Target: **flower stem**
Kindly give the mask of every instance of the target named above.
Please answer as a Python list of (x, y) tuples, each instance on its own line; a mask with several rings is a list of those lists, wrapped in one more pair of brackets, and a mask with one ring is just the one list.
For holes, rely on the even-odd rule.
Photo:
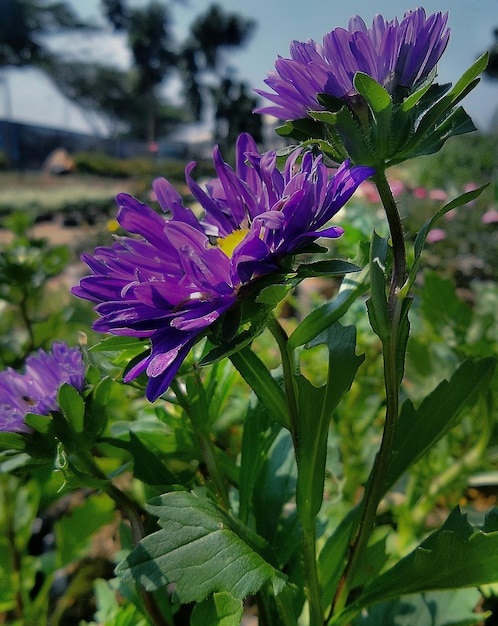
[(366, 488), (364, 497), (358, 513), (359, 521), (350, 543), (348, 561), (339, 583), (334, 600), (332, 611), (339, 611), (347, 605), (354, 580), (355, 571), (366, 548), (375, 524), (377, 509), (385, 491), (385, 483), (393, 446), (399, 412), (399, 397), (400, 375), (399, 370), (400, 333), (404, 312), (403, 300), (398, 293), (406, 278), (406, 257), (404, 237), (396, 204), (384, 172), (380, 171), (373, 177), (385, 209), (390, 229), (393, 252), (393, 266), (388, 299), (388, 308), (390, 316), (390, 329), (382, 339), (381, 337), (386, 401), (385, 420), (381, 443)]
[[(103, 482), (103, 489), (115, 503), (119, 511), (127, 518), (131, 526), (133, 539), (135, 546), (145, 535), (145, 531), (142, 518), (142, 513), (139, 506), (134, 502), (122, 491), (113, 485), (105, 474), (101, 470), (87, 451), (80, 451), (77, 456), (86, 471)], [(152, 593), (140, 586), (140, 590), (144, 606), (151, 621), (154, 626), (170, 626), (169, 622), (163, 615)]]
[[(221, 504), (227, 511), (229, 508), (229, 501), (228, 494), (223, 474), (219, 466), (217, 459), (216, 447), (206, 426), (208, 422), (207, 417), (209, 412), (207, 407), (203, 407), (203, 411), (204, 415), (202, 419), (197, 419), (196, 411), (192, 409), (187, 398), (180, 388), (177, 382), (173, 380), (170, 386), (180, 405), (189, 417), (197, 437), (209, 476), (213, 482), (216, 493)], [(201, 390), (202, 384), (199, 379), (197, 382), (197, 389)]]
[[(309, 506), (300, 507), (298, 498), (298, 516), (301, 522), (303, 530), (303, 551), (305, 586), (309, 609), (309, 626), (323, 626), (322, 596), (318, 579), (316, 551), (316, 515)], [(298, 422), (299, 414), (298, 393), (296, 381), (296, 366), (294, 352), (289, 346), (288, 337), (283, 327), (275, 318), (271, 316), (267, 326), (277, 342), (281, 355), (285, 388), (289, 415), (290, 430), (293, 442), (298, 471), (300, 471), (300, 456)]]
[(396, 203), (387, 179), (384, 170), (378, 169), (373, 178), (386, 213), (390, 232), (393, 252), (393, 269), (388, 300), (389, 310), (393, 313), (396, 303), (397, 293), (404, 283), (406, 278), (406, 256), (404, 236), (400, 217)]

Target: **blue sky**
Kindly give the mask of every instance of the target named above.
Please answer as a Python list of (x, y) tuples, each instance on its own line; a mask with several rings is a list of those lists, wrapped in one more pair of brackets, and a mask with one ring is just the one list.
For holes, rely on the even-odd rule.
[[(293, 39), (305, 40), (309, 38), (320, 40), (326, 32), (338, 26), (346, 26), (351, 15), (360, 14), (368, 24), (376, 12), (387, 18), (401, 17), (405, 10), (415, 8), (418, 4), (403, 4), (396, 0), (350, 0), (346, 2), (337, 0), (216, 0), (227, 10), (255, 19), (257, 24), (254, 34), (245, 48), (227, 54), (227, 62), (236, 69), (238, 78), (247, 81), (253, 88), (261, 88), (266, 74), (272, 68), (277, 55), (288, 56), (289, 43)], [(448, 0), (443, 1), (427, 0), (423, 5), (428, 13), (439, 11), (449, 11), (449, 24), (452, 33), (448, 47), (438, 66), (440, 82), (454, 82), (493, 41), (493, 30), (498, 27), (498, 0)], [(6, 105), (10, 106), (11, 117), (15, 119), (54, 125), (62, 124), (78, 129), (88, 124), (88, 112), (82, 113), (73, 105), (63, 102), (46, 81), (31, 72), (9, 73), (10, 103), (6, 103), (5, 84), (0, 82), (0, 116), (4, 115)], [(479, 127), (486, 129), (493, 114), (498, 109), (498, 81), (485, 80), (466, 98), (464, 105)], [(186, 0), (175, 5), (173, 11), (175, 31), (180, 39), (187, 30), (188, 24), (212, 2), (206, 0)], [(100, 37), (78, 44), (90, 54), (111, 58), (117, 63), (126, 64), (122, 42), (110, 36), (104, 41)], [(99, 19), (100, 0), (70, 0), (79, 15)], [(144, 0), (128, 0), (134, 4), (139, 4)]]

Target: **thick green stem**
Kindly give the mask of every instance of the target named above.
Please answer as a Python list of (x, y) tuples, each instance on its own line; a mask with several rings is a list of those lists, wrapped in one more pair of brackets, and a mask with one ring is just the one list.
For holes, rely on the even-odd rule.
[(397, 293), (404, 283), (406, 278), (406, 256), (404, 236), (400, 217), (395, 200), (384, 171), (379, 169), (373, 178), (386, 213), (390, 231), (393, 254), (393, 269), (388, 300), (389, 310), (393, 313), (396, 303), (397, 297)]
[(390, 285), (388, 304), (390, 319), (390, 330), (382, 340), (386, 405), (385, 420), (381, 443), (366, 488), (362, 504), (359, 510), (359, 521), (350, 543), (348, 562), (339, 583), (331, 611), (336, 612), (343, 609), (348, 604), (348, 597), (352, 589), (356, 569), (367, 546), (374, 527), (378, 507), (385, 490), (385, 483), (394, 441), (399, 412), (399, 364), (400, 334), (403, 312), (403, 299), (399, 297), (399, 291), (405, 280), (406, 274), (406, 257), (404, 237), (396, 204), (384, 172), (380, 171), (373, 177), (385, 209), (390, 229), (393, 252), (393, 268)]
[[(127, 495), (112, 484), (106, 475), (102, 472), (89, 453), (85, 451), (78, 454), (78, 458), (86, 471), (103, 482), (103, 489), (115, 503), (119, 511), (127, 518), (130, 523), (132, 531), (133, 539), (135, 546), (145, 535), (145, 531), (142, 518), (142, 513), (140, 509)], [(140, 589), (145, 608), (151, 621), (154, 626), (171, 626), (160, 610), (152, 593), (140, 586)]]
[[(316, 551), (316, 514), (307, 506), (300, 510), (298, 501), (298, 516), (301, 521), (303, 530), (303, 549), (305, 588), (309, 609), (309, 626), (323, 626), (323, 619), (322, 596), (318, 579)], [(274, 318), (269, 318), (268, 327), (276, 341), (281, 354), (284, 380), (289, 416), (290, 430), (293, 441), (296, 460), (299, 474), (300, 466), (300, 456), (298, 422), (299, 413), (298, 394), (296, 380), (296, 363), (293, 349), (289, 347), (288, 336), (279, 322)]]

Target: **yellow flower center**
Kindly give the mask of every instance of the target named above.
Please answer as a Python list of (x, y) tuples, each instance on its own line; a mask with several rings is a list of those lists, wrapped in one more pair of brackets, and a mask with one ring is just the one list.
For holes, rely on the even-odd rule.
[(228, 235), (222, 238), (218, 238), (216, 244), (225, 254), (229, 258), (231, 258), (234, 250), (237, 246), (245, 237), (249, 231), (249, 229), (241, 229), (234, 231)]

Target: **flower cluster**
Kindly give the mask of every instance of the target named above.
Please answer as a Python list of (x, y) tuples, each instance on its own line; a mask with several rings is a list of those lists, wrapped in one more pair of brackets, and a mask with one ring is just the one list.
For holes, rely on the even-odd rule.
[(57, 397), (58, 390), (63, 383), (68, 383), (81, 392), (84, 385), (84, 366), (81, 351), (77, 348), (70, 348), (63, 342), (57, 342), (53, 344), (51, 354), (41, 350), (27, 358), (24, 374), (10, 368), (0, 372), (0, 431), (27, 432), (31, 430), (24, 422), (25, 415), (29, 413), (41, 415), (47, 415), (52, 411), (58, 410)]
[(407, 12), (400, 24), (396, 18), (389, 22), (380, 15), (374, 17), (371, 29), (358, 15), (351, 18), (347, 29), (336, 28), (324, 36), (322, 45), (312, 40), (306, 42), (292, 41), (290, 48), (291, 58), (278, 58), (275, 64), (275, 71), (269, 73), (265, 82), (274, 92), (259, 91), (257, 92), (275, 104), (271, 106), (263, 106), (255, 111), (262, 113), (267, 113), (286, 120), (305, 118), (309, 111), (324, 110), (316, 96), (323, 94), (343, 99), (348, 99), (357, 95), (353, 81), (356, 73), (361, 72), (369, 75), (393, 96), (398, 87), (411, 88), (427, 77), (435, 67), (447, 44), (450, 32), (446, 27), (448, 14), (435, 13), (427, 17), (423, 7)]
[(138, 237), (117, 237), (113, 246), (97, 248), (93, 256), (86, 254), (82, 257), (93, 273), (72, 290), (75, 295), (98, 303), (95, 309), (100, 317), (94, 324), (95, 330), (120, 335), (150, 338), (152, 351), (125, 375), (128, 382), (145, 371), (148, 376), (147, 397), (153, 401), (166, 390), (189, 351), (206, 330), (238, 301), (243, 286), (280, 268), (284, 259), (301, 251), (319, 237), (337, 238), (344, 229), (327, 223), (350, 198), (360, 183), (374, 173), (370, 167), (350, 167), (347, 161), (332, 176), (320, 157), (297, 151), (288, 157), (282, 172), (277, 167), (277, 155), (273, 152), (260, 154), (252, 137), (244, 133), (239, 137), (236, 148), (236, 166), (235, 171), (223, 161), (217, 147), (212, 154), (217, 177), (203, 188), (190, 177), (194, 162), (186, 167), (186, 181), (191, 193), (205, 212), (199, 217), (183, 204), (181, 197), (165, 178), (156, 180), (152, 186), (164, 216), (129, 195), (121, 194), (117, 198), (119, 209), (117, 219), (122, 228)]

